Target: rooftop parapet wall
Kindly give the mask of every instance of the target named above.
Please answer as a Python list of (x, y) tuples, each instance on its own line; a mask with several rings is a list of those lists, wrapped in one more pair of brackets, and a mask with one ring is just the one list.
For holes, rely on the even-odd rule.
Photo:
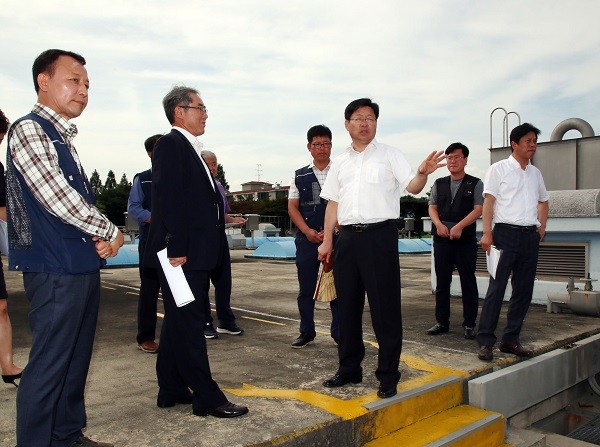
[(595, 217), (600, 216), (600, 189), (587, 189), (585, 190), (567, 190), (549, 191), (549, 217)]

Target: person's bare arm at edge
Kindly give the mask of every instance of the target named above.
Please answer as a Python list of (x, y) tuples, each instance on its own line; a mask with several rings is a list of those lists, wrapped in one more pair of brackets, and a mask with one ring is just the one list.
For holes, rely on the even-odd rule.
[(545, 238), (546, 228), (549, 211), (549, 201), (543, 202), (538, 202), (538, 219), (541, 224), (537, 231), (540, 235), (540, 242)]
[(495, 197), (490, 194), (484, 194), (484, 200), (482, 214), (483, 231), (483, 235), (481, 239), (481, 245), (482, 249), (486, 251), (486, 253), (490, 254), (490, 249), (493, 244), (492, 225), (493, 213), (495, 201)]
[(446, 157), (443, 151), (433, 151), (420, 165), (417, 171), (417, 175), (413, 178), (407, 186), (406, 191), (412, 194), (417, 194), (421, 192), (427, 182), (428, 176), (440, 167), (446, 166), (446, 163), (441, 163)]
[(320, 261), (331, 262), (331, 256), (333, 249), (333, 241), (334, 231), (338, 223), (337, 220), (338, 203), (330, 200), (329, 199), (325, 212), (324, 231), (322, 244), (318, 248), (318, 258)]

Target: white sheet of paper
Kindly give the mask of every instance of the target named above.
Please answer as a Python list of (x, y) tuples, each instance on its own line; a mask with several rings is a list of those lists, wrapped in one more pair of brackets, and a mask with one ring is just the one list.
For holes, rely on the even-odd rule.
[(167, 250), (166, 248), (156, 253), (174, 298), (177, 307), (181, 307), (195, 300), (181, 266), (173, 267), (169, 262), (167, 255)]
[(493, 244), (490, 249), (490, 253), (488, 255), (486, 252), (486, 261), (487, 269), (490, 275), (495, 279), (497, 267), (501, 256), (502, 250), (497, 249)]

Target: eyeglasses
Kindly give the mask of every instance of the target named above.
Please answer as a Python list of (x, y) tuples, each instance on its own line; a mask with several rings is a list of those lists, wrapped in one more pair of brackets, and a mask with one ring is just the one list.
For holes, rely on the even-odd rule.
[(207, 108), (203, 105), (195, 106), (191, 106), (179, 105), (179, 107), (187, 109), (194, 109), (198, 110), (202, 113), (207, 114)]
[(459, 160), (464, 158), (464, 156), (460, 156), (456, 155), (458, 156), (447, 156), (446, 158), (448, 162), (458, 161)]
[(372, 117), (354, 117), (356, 118), (351, 118), (348, 120), (354, 123), (365, 123), (369, 125), (371, 125), (375, 123), (376, 121), (376, 119)]
[(332, 147), (332, 143), (330, 142), (323, 142), (325, 143), (318, 142), (314, 142), (316, 143), (311, 143), (311, 147), (319, 149), (323, 148), (327, 148), (327, 149)]

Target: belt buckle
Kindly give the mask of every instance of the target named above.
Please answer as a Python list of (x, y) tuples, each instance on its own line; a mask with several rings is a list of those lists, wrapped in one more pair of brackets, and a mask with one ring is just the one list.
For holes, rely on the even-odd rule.
[(367, 225), (365, 224), (356, 224), (352, 225), (352, 230), (355, 232), (363, 232), (367, 227)]

